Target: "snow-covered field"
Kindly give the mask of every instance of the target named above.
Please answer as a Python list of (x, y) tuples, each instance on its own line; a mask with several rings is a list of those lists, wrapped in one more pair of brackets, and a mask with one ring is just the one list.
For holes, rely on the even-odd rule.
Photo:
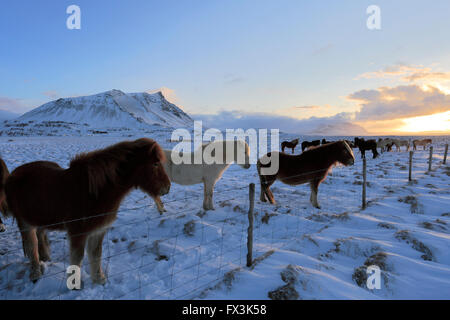
[[(336, 167), (319, 189), (320, 210), (309, 204), (309, 185), (290, 187), (277, 182), (272, 187), (278, 205), (259, 202), (259, 182), (255, 166), (247, 170), (235, 165), (231, 166), (216, 186), (214, 197), (216, 210), (205, 212), (201, 209), (203, 194), (202, 185), (186, 187), (173, 184), (170, 193), (162, 198), (168, 211), (160, 216), (152, 200), (140, 191), (133, 191), (123, 203), (119, 214), (103, 243), (103, 265), (109, 281), (103, 286), (91, 284), (86, 257), (82, 273), (84, 289), (76, 291), (67, 290), (65, 270), (68, 266), (68, 245), (63, 232), (49, 232), (53, 261), (46, 263), (44, 277), (34, 284), (29, 279), (29, 265), (22, 252), (20, 235), (13, 219), (4, 219), (8, 231), (0, 234), (0, 299), (267, 299), (271, 296), (287, 295), (301, 299), (450, 299), (450, 164), (442, 164), (445, 143), (449, 143), (449, 137), (433, 137), (434, 153), (432, 171), (427, 173), (428, 151), (419, 150), (414, 153), (413, 182), (408, 184), (408, 155), (407, 151), (383, 153), (378, 159), (371, 159), (371, 152), (367, 152), (367, 209), (361, 211), (362, 165), (359, 152), (355, 150), (356, 162), (352, 167)], [(100, 137), (28, 137), (0, 139), (0, 153), (11, 171), (19, 165), (36, 160), (56, 161), (65, 168), (74, 154), (107, 146), (125, 138), (104, 136)], [(254, 242), (253, 256), (257, 261), (252, 269), (245, 267), (247, 250), (246, 243), (248, 220), (248, 185), (252, 182), (256, 183)], [(368, 290), (365, 286), (365, 265), (378, 265), (382, 271), (381, 289)], [(168, 142), (169, 136), (152, 136), (165, 147), (174, 146)]]

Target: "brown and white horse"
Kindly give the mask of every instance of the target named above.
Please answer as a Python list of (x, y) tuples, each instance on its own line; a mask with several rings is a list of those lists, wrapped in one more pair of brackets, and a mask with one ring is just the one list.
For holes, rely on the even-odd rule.
[(432, 144), (432, 139), (424, 139), (420, 140), (413, 140), (413, 150), (416, 150), (417, 146), (423, 146), (423, 150), (425, 150), (425, 149), (428, 144)]
[[(355, 158), (352, 150), (345, 141), (339, 141), (326, 144), (321, 146), (313, 147), (299, 155), (290, 155), (283, 153), (274, 154), (275, 152), (269, 153), (258, 160), (257, 167), (261, 185), (260, 201), (266, 202), (266, 197), (273, 204), (275, 204), (275, 199), (269, 187), (277, 180), (289, 185), (296, 185), (309, 183), (311, 188), (311, 195), (310, 200), (314, 207), (320, 208), (317, 199), (318, 188), (321, 182), (325, 180), (329, 171), (334, 164), (340, 163), (346, 166), (354, 164)], [(261, 170), (266, 167), (270, 167), (271, 163), (267, 159), (269, 156), (271, 159), (279, 157), (279, 168), (277, 173), (270, 175), (264, 175)]]
[(116, 218), (118, 208), (124, 197), (134, 188), (138, 188), (153, 197), (163, 195), (169, 192), (170, 182), (162, 164), (165, 159), (163, 151), (155, 141), (145, 138), (132, 141), (124, 141), (103, 149), (79, 155), (72, 160), (68, 169), (63, 169), (55, 162), (39, 161), (25, 164), (15, 169), (8, 178), (5, 185), (6, 199), (10, 213), (16, 218), (21, 233), (24, 252), (31, 262), (30, 279), (37, 282), (43, 271), (40, 261), (50, 260), (50, 252), (46, 233), (46, 229), (67, 231), (70, 244), (70, 264), (81, 267), (86, 245), (90, 262), (91, 276), (94, 283), (105, 283), (106, 279), (101, 267), (102, 243), (107, 229)]

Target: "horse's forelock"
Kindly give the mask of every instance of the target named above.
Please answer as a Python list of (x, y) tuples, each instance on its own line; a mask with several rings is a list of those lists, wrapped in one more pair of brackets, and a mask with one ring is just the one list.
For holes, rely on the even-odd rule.
[(345, 140), (341, 141), (343, 142), (345, 147), (354, 160), (355, 160), (354, 154), (352, 150), (348, 144)]

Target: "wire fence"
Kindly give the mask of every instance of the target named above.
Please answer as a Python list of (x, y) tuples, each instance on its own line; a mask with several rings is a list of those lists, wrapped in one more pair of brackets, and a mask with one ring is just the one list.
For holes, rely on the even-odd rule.
[[(3, 233), (0, 245), (0, 299), (71, 299), (75, 298), (92, 299), (188, 299), (199, 297), (212, 288), (226, 287), (233, 278), (235, 271), (244, 268), (246, 263), (248, 230), (248, 181), (230, 178), (216, 187), (215, 200), (219, 210), (211, 211), (196, 210), (186, 204), (198, 203), (204, 196), (202, 191), (164, 201), (165, 205), (185, 208), (167, 212), (162, 215), (148, 214), (135, 218), (129, 217), (129, 213), (155, 209), (155, 204), (150, 204), (120, 209), (117, 213), (119, 217), (107, 233), (103, 243), (102, 265), (107, 278), (104, 286), (93, 285), (87, 272), (89, 261), (85, 261), (82, 270), (83, 290), (69, 290), (66, 284), (69, 252), (67, 237), (62, 233), (50, 232), (50, 244), (56, 254), (51, 262), (47, 262), (45, 272), (34, 286), (29, 279), (29, 267), (23, 256), (20, 231), (13, 228)], [(309, 202), (309, 186), (293, 187), (278, 183), (271, 187), (277, 202), (275, 206), (259, 200), (259, 187), (256, 192), (256, 203), (252, 214), (256, 220), (253, 226), (253, 257), (260, 257), (272, 250), (280, 250), (300, 241), (311, 234), (319, 232), (332, 218), (345, 219), (348, 212), (357, 212), (361, 210), (363, 187), (367, 188), (367, 203), (372, 202), (431, 174), (444, 162), (444, 146), (438, 146), (431, 155), (432, 170), (427, 170), (430, 159), (428, 150), (414, 151), (412, 164), (413, 182), (408, 179), (409, 164), (407, 151), (403, 153), (393, 161), (383, 158), (366, 160), (366, 180), (363, 179), (363, 162), (358, 159), (353, 166), (346, 167), (340, 166), (333, 168), (319, 189), (319, 200), (322, 210), (314, 209)], [(258, 185), (257, 172), (249, 175)], [(144, 196), (135, 202), (149, 200)], [(80, 219), (61, 222), (67, 224)], [(111, 212), (100, 215), (117, 214)], [(86, 220), (96, 217), (82, 218)]]

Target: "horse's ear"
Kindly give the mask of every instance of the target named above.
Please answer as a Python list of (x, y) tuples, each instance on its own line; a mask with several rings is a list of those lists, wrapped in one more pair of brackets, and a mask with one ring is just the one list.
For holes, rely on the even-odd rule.
[(162, 149), (157, 142), (153, 141), (152, 142), (148, 149), (148, 154), (152, 160), (161, 162), (165, 161), (165, 155)]

